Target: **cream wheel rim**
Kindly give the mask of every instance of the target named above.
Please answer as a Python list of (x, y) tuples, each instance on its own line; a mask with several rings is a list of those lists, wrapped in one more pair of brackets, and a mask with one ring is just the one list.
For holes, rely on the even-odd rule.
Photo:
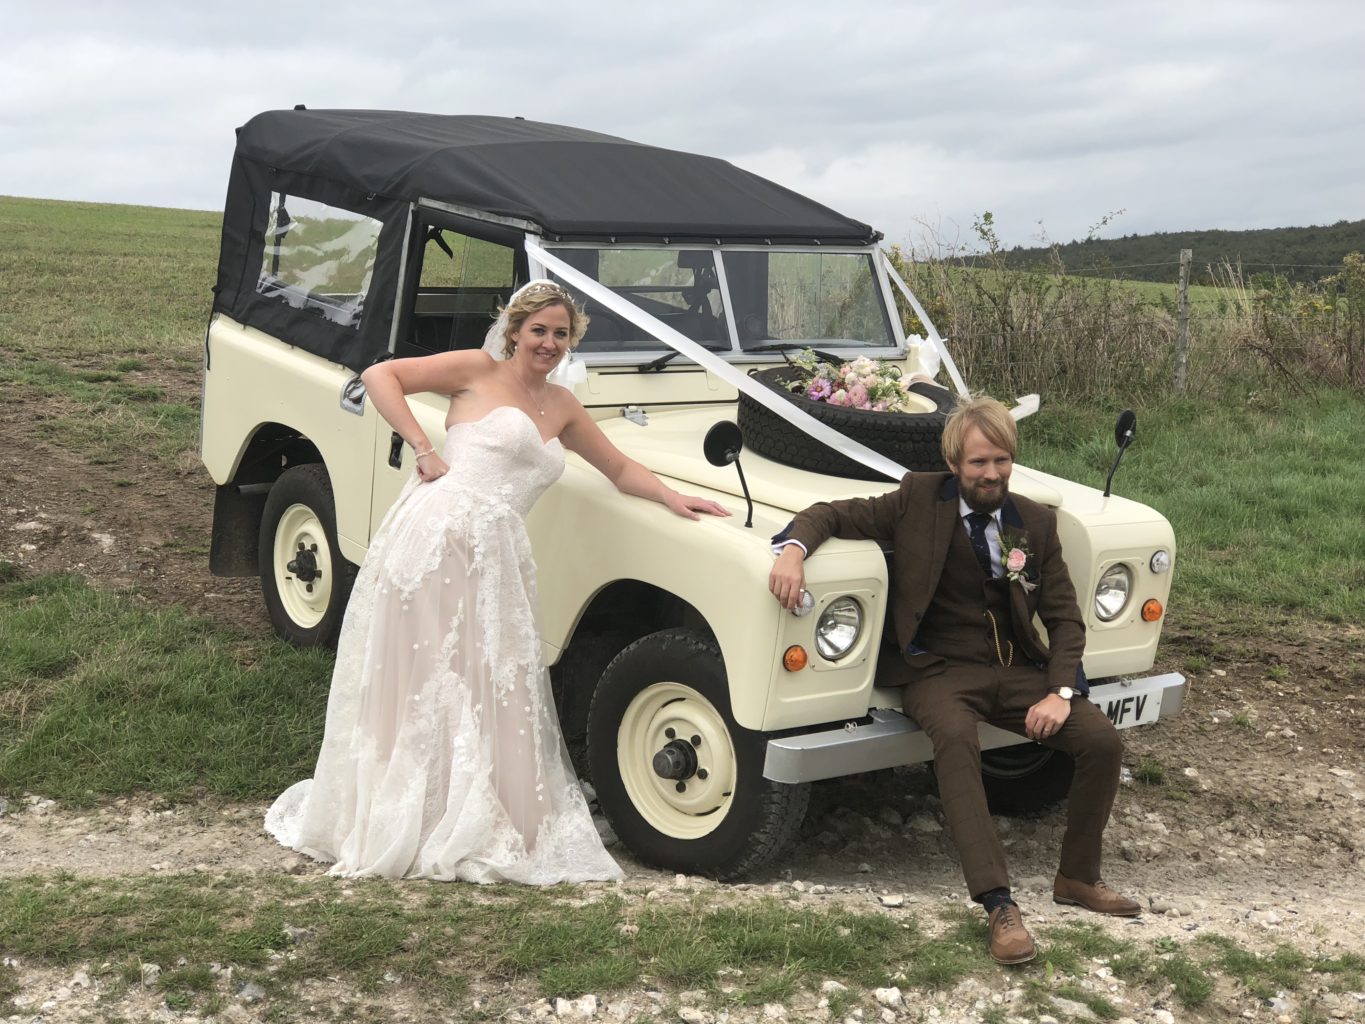
[(302, 628), (313, 628), (321, 622), (329, 606), (333, 583), (333, 566), (323, 524), (311, 507), (301, 504), (288, 506), (279, 521), (275, 533), (273, 565), (277, 592), (287, 617)]
[[(661, 833), (679, 839), (700, 839), (715, 830), (730, 812), (737, 779), (737, 765), (732, 739), (724, 718), (711, 702), (695, 689), (677, 682), (661, 682), (648, 686), (629, 703), (618, 729), (618, 767), (628, 798), (647, 823)], [(656, 755), (670, 746), (685, 764), (683, 777), (661, 777), (655, 766)]]

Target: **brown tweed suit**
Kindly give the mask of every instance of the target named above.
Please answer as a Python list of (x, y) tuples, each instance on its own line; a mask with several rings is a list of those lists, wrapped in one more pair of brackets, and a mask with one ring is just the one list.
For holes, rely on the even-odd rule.
[[(1009, 884), (1004, 852), (991, 821), (981, 779), (978, 723), (984, 721), (1023, 735), (1027, 710), (1055, 686), (1085, 687), (1080, 667), (1085, 628), (1061, 550), (1053, 511), (1026, 498), (1008, 497), (1000, 512), (1004, 533), (1025, 535), (1030, 556), (1026, 574), (1036, 585), (1031, 591), (1002, 578), (988, 578), (973, 555), (959, 515), (959, 489), (955, 475), (908, 474), (898, 490), (878, 497), (816, 504), (800, 513), (776, 540), (797, 539), (812, 553), (828, 537), (877, 540), (894, 544), (891, 611), (898, 643), (905, 657), (904, 710), (926, 731), (933, 745), (941, 797), (971, 896)], [(1043, 743), (1073, 755), (1076, 765), (1059, 868), (1068, 878), (1089, 883), (1099, 880), (1102, 837), (1118, 787), (1122, 743), (1108, 719), (1089, 701), (1078, 695), (1062, 728)], [(1048, 631), (1046, 644), (1033, 626), (1035, 614)]]

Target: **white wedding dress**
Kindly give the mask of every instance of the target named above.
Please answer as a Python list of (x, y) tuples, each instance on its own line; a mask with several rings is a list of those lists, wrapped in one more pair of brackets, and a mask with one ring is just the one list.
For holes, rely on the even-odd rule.
[(450, 472), (432, 483), (410, 482), (383, 522), (358, 573), (339, 640), (322, 747), (313, 779), (300, 782), (281, 795), (268, 812), (264, 827), (283, 844), (319, 860), (334, 862), (331, 874), (537, 884), (621, 878), (621, 872), (602, 844), (562, 742), (536, 627), (535, 568), (523, 517), (563, 471), (564, 455), (557, 438), (544, 443), (534, 421), (521, 409), (504, 405), (476, 421), (451, 426), (443, 451)]

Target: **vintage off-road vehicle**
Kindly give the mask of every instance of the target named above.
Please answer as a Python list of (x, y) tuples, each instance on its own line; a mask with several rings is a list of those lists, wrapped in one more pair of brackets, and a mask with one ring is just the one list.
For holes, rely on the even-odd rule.
[[(730, 519), (681, 520), (656, 503), (624, 497), (575, 456), (529, 517), (539, 570), (542, 639), (566, 736), (586, 740), (586, 762), (602, 808), (625, 845), (645, 862), (729, 878), (758, 867), (796, 833), (813, 781), (929, 760), (930, 746), (886, 683), (898, 652), (884, 637), (889, 595), (887, 553), (871, 542), (829, 542), (807, 561), (810, 613), (790, 615), (767, 592), (771, 537), (810, 502), (888, 491), (905, 469), (931, 469), (949, 391), (920, 387), (918, 414), (854, 413), (822, 425), (776, 387), (788, 349), (811, 346), (842, 358), (865, 355), (961, 380), (937, 331), (891, 267), (873, 229), (725, 162), (570, 128), (515, 119), (299, 108), (260, 114), (238, 130), (204, 368), (202, 459), (218, 485), (210, 560), (215, 574), (260, 576), (269, 615), (281, 637), (306, 646), (332, 642), (372, 532), (412, 471), (411, 455), (368, 403), (358, 373), (378, 359), (480, 346), (497, 306), (524, 280), (554, 276), (581, 296), (593, 321), (567, 372), (572, 388), (616, 445), (680, 489), (720, 499), (738, 513)], [(1145, 725), (1179, 710), (1186, 684), (1180, 674), (1144, 675), (1153, 668), (1175, 551), (1170, 524), (1147, 506), (1018, 466), (1012, 489), (1053, 507), (1089, 631), (1085, 662), (1093, 700), (1121, 727)], [(1030, 810), (1060, 798), (1070, 781), (1068, 758), (986, 726), (984, 774), (995, 806)], [(447, 399), (425, 394), (410, 399), (431, 440), (441, 442)], [(905, 302), (926, 335), (906, 335), (896, 300)]]

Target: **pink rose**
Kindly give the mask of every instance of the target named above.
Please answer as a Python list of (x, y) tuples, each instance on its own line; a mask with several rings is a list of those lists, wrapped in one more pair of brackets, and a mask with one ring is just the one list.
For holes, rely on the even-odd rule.
[(846, 406), (848, 403), (848, 394), (844, 389), (840, 388), (833, 393), (827, 400), (828, 404), (839, 406)]
[(869, 404), (869, 397), (867, 389), (862, 383), (854, 383), (848, 391), (848, 396), (849, 404), (855, 408), (862, 409), (866, 409)]
[(1007, 555), (1006, 566), (1007, 572), (1016, 573), (1024, 569), (1027, 559), (1026, 553), (1018, 548), (1011, 548)]

